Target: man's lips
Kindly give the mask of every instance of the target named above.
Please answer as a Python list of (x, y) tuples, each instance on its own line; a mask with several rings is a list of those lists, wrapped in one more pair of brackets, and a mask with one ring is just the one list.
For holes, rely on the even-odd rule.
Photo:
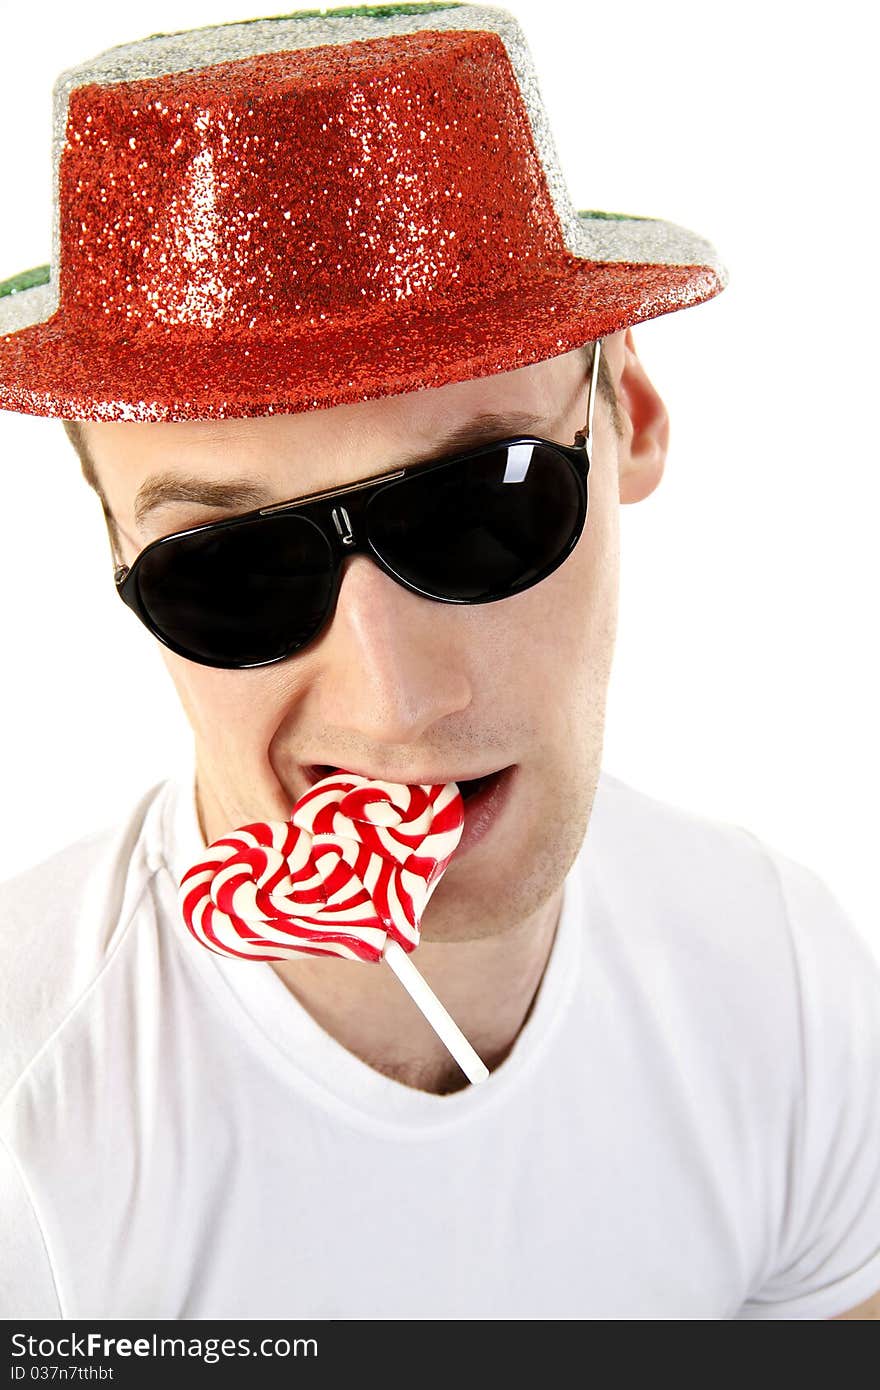
[(306, 790), (317, 782), (338, 773), (347, 773), (373, 780), (409, 785), (443, 785), (454, 781), (458, 786), (462, 796), (465, 801), (497, 778), (507, 768), (493, 769), (484, 772), (472, 771), (467, 773), (423, 772), (400, 775), (396, 773), (377, 773), (373, 771), (361, 771), (350, 765), (343, 767), (319, 764), (300, 765), (299, 772), (304, 781)]

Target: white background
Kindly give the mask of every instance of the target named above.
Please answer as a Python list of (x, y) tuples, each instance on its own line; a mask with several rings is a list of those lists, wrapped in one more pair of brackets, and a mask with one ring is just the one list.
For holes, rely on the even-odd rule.
[[(747, 828), (820, 873), (880, 954), (877, 866), (880, 684), (877, 659), (878, 527), (877, 365), (872, 330), (877, 315), (876, 130), (869, 8), (862, 3), (709, 5), (675, 0), (598, 5), (508, 0), (527, 33), (574, 205), (664, 217), (713, 239), (731, 273), (730, 287), (713, 302), (637, 328), (636, 344), (672, 415), (672, 443), (666, 476), (650, 499), (622, 509), (622, 590), (619, 638), (609, 700), (604, 767), (650, 794)], [(189, 728), (153, 641), (115, 596), (103, 519), (58, 422), (0, 412), (3, 790), (2, 879), (118, 815), (190, 754)], [(51, 89), (57, 73), (113, 45), (149, 35), (278, 12), (270, 6), (177, 0), (28, 6), (1, 0), (3, 78), (0, 88), (0, 280), (50, 259)]]

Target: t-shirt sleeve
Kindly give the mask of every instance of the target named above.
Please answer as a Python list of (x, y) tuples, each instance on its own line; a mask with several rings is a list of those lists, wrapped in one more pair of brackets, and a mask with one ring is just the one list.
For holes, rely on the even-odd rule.
[(775, 1262), (735, 1316), (740, 1319), (827, 1319), (850, 1309), (880, 1291), (880, 964), (862, 933), (855, 927), (823, 881), (806, 867), (773, 850), (786, 912), (799, 999), (800, 1094), (794, 1097), (794, 1119), (785, 1208), (781, 1214)]
[(51, 1265), (42, 1232), (21, 1174), (6, 1146), (0, 1141), (0, 1319), (56, 1320), (62, 1317)]

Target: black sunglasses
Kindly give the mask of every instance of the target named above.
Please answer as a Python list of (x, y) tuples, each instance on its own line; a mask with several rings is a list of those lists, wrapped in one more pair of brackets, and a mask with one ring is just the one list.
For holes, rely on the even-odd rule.
[(389, 576), (414, 593), (444, 603), (481, 604), (508, 598), (539, 583), (561, 565), (578, 542), (586, 520), (593, 417), (601, 342), (596, 341), (591, 365), (586, 425), (570, 447), (528, 435), (500, 440), (461, 454), (171, 534), (149, 544), (130, 566), (117, 567), (114, 577), (120, 597), (163, 645), (193, 662), (222, 669), (243, 669), (273, 664), (296, 654), (318, 636), (334, 611), (345, 558), (356, 553), (367, 553)]

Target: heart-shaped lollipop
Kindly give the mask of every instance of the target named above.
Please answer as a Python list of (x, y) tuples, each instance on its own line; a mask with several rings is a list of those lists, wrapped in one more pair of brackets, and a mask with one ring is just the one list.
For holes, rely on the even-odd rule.
[(194, 936), (212, 951), (237, 958), (276, 960), (301, 953), (380, 961), (389, 936), (408, 952), (418, 946), (421, 917), (460, 840), (464, 823), (463, 801), (456, 783), (426, 786), (375, 781), (342, 771), (318, 781), (296, 802), (288, 822), (254, 822), (227, 834), (210, 845), (204, 858), (188, 870), (181, 881), (179, 899), (184, 921)]
[(289, 820), (255, 821), (207, 846), (206, 857), (182, 876), (178, 895), (186, 926), (210, 952), (250, 960), (282, 960), (295, 955), (333, 955), (355, 960), (385, 960), (471, 1082), (487, 1080), (488, 1069), (406, 954), (417, 948), (423, 912), (458, 846), (464, 826), (464, 801), (456, 783), (426, 787), (376, 781), (341, 771), (319, 781), (297, 801)]
[(472, 1082), (485, 1081), (489, 1071), (408, 957), (419, 943), (421, 916), (457, 848), (464, 825), (463, 799), (456, 783), (425, 786), (376, 781), (341, 771), (316, 783), (296, 802), (288, 822), (255, 822), (231, 832), (208, 846), (205, 857), (187, 871), (180, 882), (179, 901), (185, 923), (197, 940), (217, 954), (267, 962), (304, 954), (386, 962)]

